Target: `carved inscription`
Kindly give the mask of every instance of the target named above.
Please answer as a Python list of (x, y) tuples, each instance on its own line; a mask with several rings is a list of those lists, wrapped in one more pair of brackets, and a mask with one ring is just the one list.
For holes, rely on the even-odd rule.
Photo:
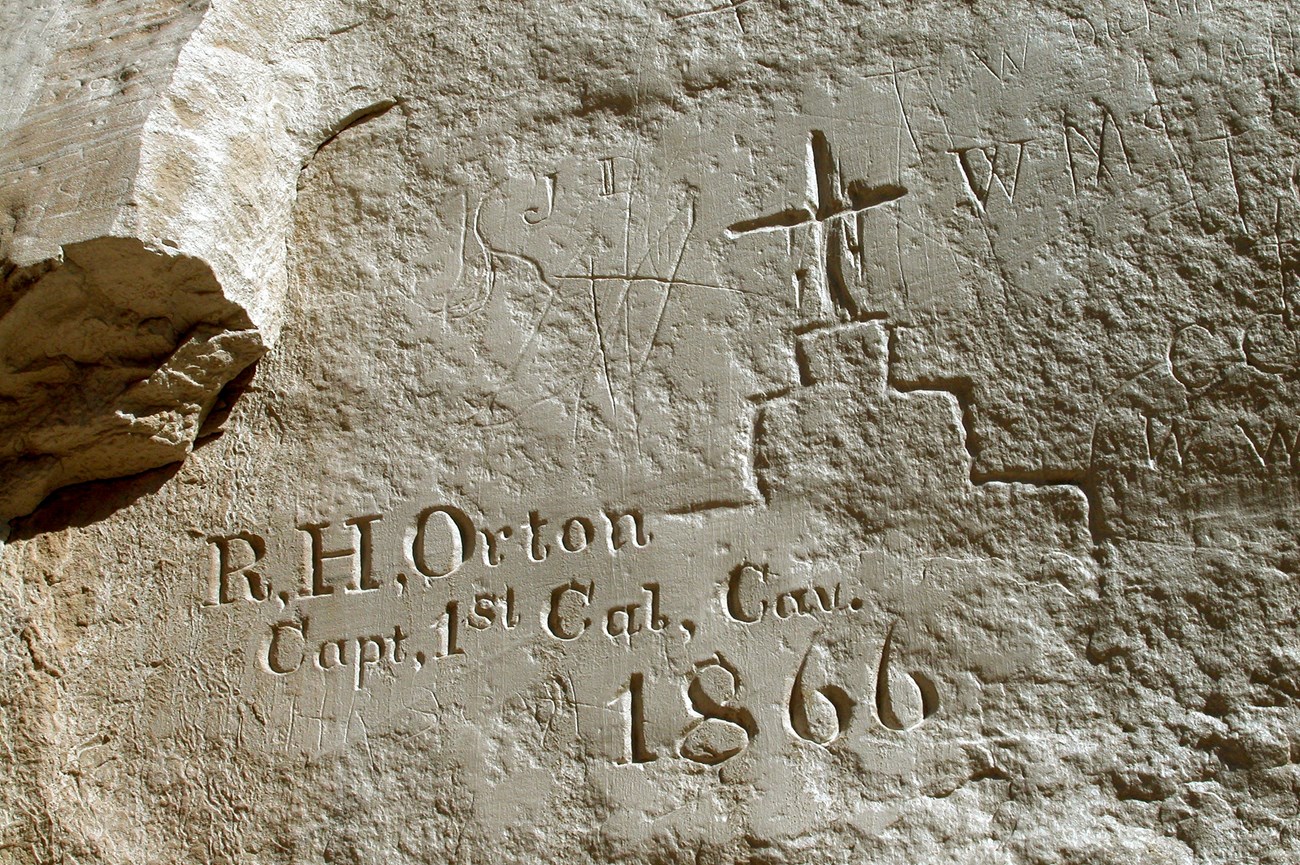
[(983, 146), (959, 148), (950, 151), (955, 158), (968, 192), (979, 212), (986, 212), (990, 205), (990, 198), (997, 189), (1008, 204), (1014, 203), (1016, 190), (1022, 172), (1028, 140)]
[[(581, 748), (618, 766), (717, 767), (748, 754), (810, 749), (866, 751), (915, 730), (940, 731), (964, 705), (952, 666), (962, 653), (932, 647), (949, 629), (936, 618), (911, 626), (945, 601), (900, 588), (912, 562), (868, 575), (861, 562), (841, 561), (843, 546), (810, 551), (803, 512), (829, 504), (801, 491), (802, 477), (783, 474), (782, 452), (826, 450), (824, 483), (841, 475), (858, 486), (878, 462), (947, 472), (962, 507), (981, 519), (961, 433), (952, 429), (948, 390), (899, 386), (890, 373), (895, 327), (870, 298), (861, 265), (869, 239), (908, 189), (867, 173), (850, 181), (824, 130), (804, 131), (806, 185), (793, 204), (750, 218), (708, 216), (699, 189), (687, 184), (673, 194), (680, 208), (662, 225), (632, 216), (641, 178), (625, 156), (587, 161), (583, 174), (538, 172), (462, 208), (465, 235), (484, 255), (485, 298), (506, 303), (539, 289), (590, 327), (564, 354), (588, 358), (573, 416), (593, 411), (611, 422), (592, 426), (639, 451), (643, 402), (632, 385), (677, 325), (666, 314), (676, 292), (745, 293), (682, 261), (697, 225), (713, 225), (728, 245), (775, 240), (808, 246), (793, 263), (798, 313), (787, 386), (753, 395), (754, 419), (745, 472), (719, 474), (723, 496), (694, 499), (642, 486), (659, 513), (625, 503), (485, 505), (448, 499), (299, 517), (278, 528), (236, 525), (206, 535), (210, 563), (204, 607), (215, 621), (235, 622), (246, 637), (249, 686), (315, 727), (317, 744), (410, 707), (431, 725), (493, 717), (494, 710), (534, 717), (542, 745)], [(980, 214), (1016, 198), (1027, 140), (948, 150)], [(602, 252), (558, 264), (517, 244), (519, 231), (541, 243), (559, 228), (585, 185), (589, 207), (611, 208), (627, 195), (623, 241), (601, 221)], [(905, 423), (935, 425), (956, 458), (908, 462), (909, 446), (889, 439)], [(820, 437), (840, 428), (870, 430), (871, 458)], [(513, 367), (517, 370), (549, 321), (551, 301), (521, 318), (533, 324)], [(870, 534), (897, 515), (864, 511), (856, 517)], [(630, 302), (642, 292), (650, 327), (637, 327)], [(632, 241), (641, 228), (656, 238), (643, 249)], [(1259, 436), (1261, 454), (1279, 449)], [(780, 435), (800, 442), (775, 448)]]
[[(494, 527), (476, 524), (460, 507), (437, 504), (419, 511), (409, 529), (410, 543), (402, 549), (412, 570), (429, 580), (449, 577), (469, 561), (479, 558), (486, 567), (497, 568), (509, 557), (539, 564), (554, 554), (579, 554), (601, 543), (611, 553), (648, 546), (652, 536), (647, 530), (644, 517), (639, 510), (610, 510), (591, 517), (579, 515), (556, 521), (532, 510), (520, 522)], [(291, 587), (277, 583), (281, 602), (295, 597), (318, 597), (336, 594), (375, 591), (386, 584), (375, 572), (374, 525), (384, 519), (382, 513), (346, 518), (338, 527), (328, 520), (298, 524), (304, 543), (302, 572)], [(212, 564), (207, 605), (222, 605), (240, 601), (263, 602), (270, 597), (268, 578), (258, 569), (267, 552), (267, 537), (243, 530), (232, 533), (208, 535)], [(393, 580), (405, 586), (407, 576), (399, 572)]]
[[(870, 678), (868, 691), (854, 696), (832, 679), (824, 648), (815, 644), (803, 654), (783, 701), (786, 720), (782, 733), (827, 748), (849, 732), (855, 722), (870, 711), (870, 720), (860, 719), (895, 733), (913, 730), (940, 710), (940, 696), (935, 682), (922, 671), (898, 672), (890, 660), (895, 627), (889, 626), (879, 649), (879, 661)], [(661, 754), (647, 744), (649, 676), (641, 672), (632, 673), (625, 687), (609, 705), (618, 707), (622, 719), (625, 748), (620, 764), (647, 763), (670, 755), (706, 765), (717, 765), (742, 753), (761, 733), (755, 712), (743, 699), (747, 678), (721, 651), (695, 663), (693, 672), (678, 683), (689, 707), (692, 720), (678, 733), (672, 754)], [(659, 687), (671, 687), (670, 683), (655, 683)]]
[[(531, 510), (515, 519), (488, 520), (458, 505), (442, 503), (411, 510), (408, 518), (380, 512), (296, 524), (297, 560), (282, 551), (295, 545), (267, 533), (244, 530), (206, 536), (211, 561), (206, 608), (251, 611), (262, 616), (251, 655), (255, 674), (301, 687), (314, 681), (329, 692), (358, 695), (405, 681), (416, 683), (476, 669), (518, 646), (562, 659), (552, 679), (585, 705), (597, 698), (612, 764), (629, 766), (669, 759), (716, 767), (750, 750), (759, 740), (831, 747), (877, 730), (889, 734), (910, 731), (940, 710), (941, 696), (935, 677), (922, 670), (896, 669), (895, 628), (865, 597), (860, 582), (828, 577), (790, 578), (763, 561), (744, 561), (724, 569), (711, 594), (691, 603), (682, 596), (687, 589), (653, 564), (659, 527), (640, 508), (610, 508), (562, 516)], [(781, 664), (753, 653), (752, 638), (807, 643)], [(831, 645), (817, 635), (843, 621), (855, 638)], [(607, 671), (623, 669), (620, 680), (610, 683)], [(654, 659), (680, 658), (666, 667)]]
[[(211, 563), (205, 607), (248, 605), (277, 611), (263, 633), (257, 655), (261, 671), (283, 677), (310, 672), (342, 676), (354, 690), (362, 690), (380, 674), (412, 673), (435, 661), (466, 656), (465, 635), (491, 630), (510, 633), (521, 626), (521, 602), (514, 585), (476, 586), (464, 594), (453, 592), (426, 621), (397, 623), (358, 633), (338, 634), (338, 610), (316, 606), (370, 597), (406, 596), (416, 589), (416, 580), (426, 588), (448, 580), (471, 563), (490, 573), (506, 564), (538, 565), (556, 557), (579, 557), (597, 548), (609, 557), (648, 547), (653, 537), (639, 509), (607, 509), (599, 513), (555, 518), (533, 510), (518, 520), (499, 525), (474, 520), (458, 506), (441, 504), (419, 509), (400, 533), (383, 533), (405, 539), (398, 550), (382, 548), (377, 538), (386, 518), (382, 513), (299, 523), (301, 558), (273, 561), (271, 536), (245, 530), (207, 536)], [(662, 630), (667, 622), (659, 611), (658, 586), (648, 583), (644, 600), (598, 598), (594, 582), (575, 584), (555, 588), (546, 615), (547, 633), (556, 640), (577, 640), (594, 622), (580, 612), (591, 604), (607, 602), (594, 626), (607, 636), (627, 639), (645, 629)], [(403, 563), (394, 573), (381, 573), (379, 561)]]
[(833, 153), (830, 139), (823, 130), (811, 130), (807, 146), (807, 182), (804, 202), (798, 205), (731, 224), (726, 231), (733, 240), (757, 233), (776, 231), (789, 231), (809, 226), (811, 246), (819, 265), (813, 272), (802, 271), (796, 275), (795, 291), (801, 308), (805, 297), (814, 297), (820, 308), (818, 316), (829, 315), (832, 320), (856, 320), (869, 317), (846, 280), (844, 262), (845, 255), (859, 253), (862, 248), (863, 220), (868, 211), (896, 201), (907, 194), (907, 189), (899, 184), (874, 185), (863, 179), (843, 180), (841, 168)]
[(1269, 330), (1275, 344), (1290, 333), (1284, 322), (1264, 319), (1245, 331), (1191, 325), (1178, 329), (1171, 337), (1166, 357), (1140, 372), (1106, 401), (1093, 428), (1091, 465), (1098, 482), (1103, 515), (1112, 529), (1129, 538), (1214, 546), (1234, 544), (1276, 521), (1280, 513), (1294, 511), (1293, 481), (1300, 468), (1300, 422), (1294, 409), (1296, 396), (1290, 356), (1280, 359), (1262, 349), (1263, 338), (1251, 341), (1250, 336)]

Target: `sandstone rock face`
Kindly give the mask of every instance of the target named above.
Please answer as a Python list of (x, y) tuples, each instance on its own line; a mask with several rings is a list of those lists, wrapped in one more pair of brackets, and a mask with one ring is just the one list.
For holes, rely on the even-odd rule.
[(1286, 7), (1265, 3), (919, 4), (678, 0), (514, 3), (20, 1), (0, 10), (0, 60), (12, 98), (1, 105), (0, 519), (11, 523), (0, 562), (0, 860), (17, 862), (450, 863), (1289, 863), (1299, 861), (1300, 636), (1297, 194), (1299, 44)]
[(264, 352), (262, 339), (242, 311), (226, 302), (208, 267), (192, 258), (151, 251), (132, 239), (102, 238), (65, 246), (58, 261), (12, 271), (6, 281), (5, 311), (0, 319), (0, 343), (4, 364), (0, 421), (7, 434), (0, 457), (6, 481), (0, 500), (0, 515), (29, 514), (51, 491), (69, 484), (133, 474), (184, 459), (222, 388)]

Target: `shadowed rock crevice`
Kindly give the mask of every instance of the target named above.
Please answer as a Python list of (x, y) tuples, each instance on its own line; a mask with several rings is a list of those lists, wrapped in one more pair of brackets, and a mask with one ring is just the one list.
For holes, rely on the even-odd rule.
[(0, 472), (6, 480), (0, 488), (0, 521), (28, 514), (53, 491), (69, 485), (127, 476), (183, 460), (222, 390), (266, 350), (262, 339), (242, 308), (226, 299), (210, 268), (202, 261), (166, 250), (150, 249), (136, 239), (101, 238), (65, 246), (61, 258), (20, 269), (6, 263), (0, 297)]
[(177, 474), (183, 463), (179, 461), (132, 475), (106, 480), (74, 484), (55, 490), (28, 515), (17, 518), (10, 524), (7, 542), (16, 543), (32, 539), (43, 534), (63, 531), (75, 527), (86, 527), (106, 519), (116, 512), (144, 497), (155, 493)]

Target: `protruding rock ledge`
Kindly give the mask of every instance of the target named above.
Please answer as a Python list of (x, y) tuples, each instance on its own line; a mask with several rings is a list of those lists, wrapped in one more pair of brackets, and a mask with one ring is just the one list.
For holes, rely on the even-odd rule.
[(185, 458), (222, 388), (265, 352), (264, 341), (243, 309), (225, 297), (210, 268), (200, 260), (166, 250), (150, 249), (135, 238), (102, 238), (65, 246), (61, 258), (24, 268), (6, 267), (0, 292), (0, 471), (0, 521), (31, 512), (49, 493), (66, 485), (133, 474)]
[(360, 49), (371, 36), (356, 20), (334, 21), (323, 3), (295, 4), (292, 11), (244, 4), (164, 3), (151, 13), (79, 0), (53, 0), (36, 17), (0, 12), (0, 23), (24, 35), (0, 61), (17, 83), (12, 104), (0, 109), (0, 472), (0, 522), (29, 513), (50, 491), (69, 484), (123, 477), (185, 458), (222, 388), (274, 343), (284, 318), (287, 241), (301, 168), (340, 130), (397, 104), (373, 68), (353, 63), (349, 78), (325, 73), (341, 67), (340, 57), (381, 57), (382, 53)]

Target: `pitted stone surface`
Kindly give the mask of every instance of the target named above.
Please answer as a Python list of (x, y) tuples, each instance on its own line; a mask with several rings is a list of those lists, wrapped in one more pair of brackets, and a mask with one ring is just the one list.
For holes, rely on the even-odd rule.
[(595, 0), (587, 4), (49, 3), (0, 12), (14, 104), (2, 108), (5, 287), (0, 328), (1, 502), (13, 528), (0, 554), (0, 852), (17, 862), (1110, 863), (1290, 863), (1300, 858), (1293, 754), (1300, 745), (1297, 521), (1295, 91), (1300, 54), (1285, 8), (1265, 3), (889, 4)]

